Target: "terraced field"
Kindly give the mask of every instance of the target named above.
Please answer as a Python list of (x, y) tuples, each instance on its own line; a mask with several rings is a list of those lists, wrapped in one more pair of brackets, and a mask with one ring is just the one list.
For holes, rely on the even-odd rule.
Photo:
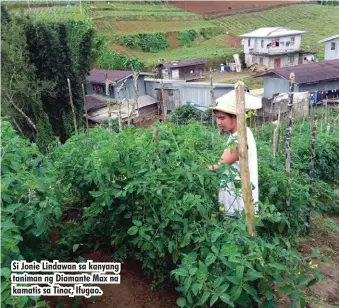
[(131, 35), (140, 33), (140, 29), (142, 29), (142, 33), (172, 32), (185, 30), (205, 28), (216, 27), (215, 23), (207, 21), (202, 21), (166, 21), (162, 22), (154, 21), (149, 21), (146, 23), (143, 21), (117, 21), (119, 22), (111, 21), (113, 22), (105, 21), (108, 29), (115, 29), (115, 31), (121, 35), (125, 35), (127, 34)]
[[(98, 2), (93, 4), (84, 4), (81, 10), (79, 6), (67, 7), (32, 8), (26, 11), (37, 19), (57, 21), (67, 19), (94, 21), (99, 31), (105, 34), (112, 49), (130, 56), (136, 56), (143, 60), (146, 65), (154, 65), (160, 59), (170, 60), (181, 59), (189, 59), (205, 57), (211, 59), (223, 59), (235, 53), (241, 52), (241, 46), (235, 38), (240, 35), (261, 27), (285, 26), (289, 28), (308, 31), (302, 38), (302, 49), (318, 52), (318, 59), (323, 59), (324, 53), (324, 45), (317, 42), (321, 39), (339, 33), (339, 7), (327, 7), (314, 4), (306, 4), (292, 5), (271, 9), (267, 11), (237, 14), (212, 20), (204, 20), (201, 16), (186, 12), (172, 5), (133, 4), (120, 2)], [(200, 36), (191, 47), (184, 47), (170, 44), (170, 48), (159, 52), (149, 53), (130, 49), (116, 44), (120, 35), (131, 35), (141, 33), (153, 33), (160, 32), (167, 33), (174, 40), (177, 31), (218, 27), (222, 34), (205, 41)], [(184, 20), (196, 17), (199, 20)]]

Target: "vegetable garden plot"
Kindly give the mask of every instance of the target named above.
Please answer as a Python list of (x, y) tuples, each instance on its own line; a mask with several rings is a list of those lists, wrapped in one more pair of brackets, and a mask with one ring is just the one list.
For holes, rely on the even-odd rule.
[[(238, 221), (226, 220), (219, 214), (216, 205), (216, 192), (219, 186), (221, 174), (210, 173), (207, 169), (209, 162), (218, 160), (225, 143), (224, 139), (209, 129), (197, 124), (181, 126), (167, 124), (159, 127), (159, 138), (153, 143), (153, 130), (128, 129), (114, 135), (103, 129), (93, 129), (87, 134), (75, 135), (63, 145), (56, 148), (47, 160), (53, 162), (50, 170), (59, 180), (52, 186), (57, 195), (51, 195), (49, 200), (67, 207), (71, 204), (80, 208), (82, 213), (81, 220), (59, 225), (60, 237), (52, 246), (46, 245), (38, 254), (67, 261), (97, 247), (115, 247), (114, 260), (123, 260), (127, 255), (141, 262), (145, 271), (153, 277), (154, 285), (164, 284), (172, 278), (178, 285), (177, 290), (182, 294), (177, 301), (178, 306), (191, 307), (195, 304), (207, 305), (229, 305), (242, 304), (249, 307), (257, 301), (266, 300), (266, 305), (274, 303), (277, 293), (270, 285), (275, 284), (280, 292), (288, 294), (292, 301), (304, 303), (305, 299), (301, 292), (302, 286), (314, 284), (319, 278), (317, 273), (314, 279), (309, 275), (313, 271), (294, 250), (284, 234), (296, 234), (302, 225), (302, 221), (292, 221), (297, 215), (287, 218), (277, 202), (276, 206), (273, 201), (282, 199), (284, 180), (283, 172), (275, 169), (282, 156), (275, 161), (268, 162), (270, 147), (269, 142), (271, 131), (269, 127), (260, 133), (262, 141), (259, 145), (259, 157), (263, 157), (260, 186), (270, 178), (269, 187), (263, 187), (263, 197), (267, 197), (257, 218), (259, 237), (254, 240), (249, 239), (243, 220)], [(14, 218), (10, 205), (13, 199), (4, 204), (8, 219)], [(25, 258), (35, 251), (25, 249), (29, 244), (25, 242), (20, 246)], [(299, 147), (303, 152), (297, 151), (299, 158), (309, 151), (301, 141)], [(32, 205), (32, 216), (40, 216), (41, 209)], [(302, 188), (304, 177), (301, 172), (295, 179)], [(327, 144), (339, 139), (331, 135), (326, 139), (321, 136)], [(7, 148), (14, 145), (8, 142), (12, 137), (2, 140)], [(303, 198), (294, 203), (299, 206), (309, 201)], [(19, 228), (18, 232), (25, 236), (27, 231)], [(75, 256), (72, 248), (75, 244), (78, 248)], [(21, 186), (19, 191), (25, 192), (25, 186)], [(48, 235), (48, 228), (40, 237)], [(40, 221), (33, 219), (33, 226)], [(301, 191), (296, 188), (295, 197)], [(291, 167), (300, 169), (299, 164)], [(34, 253), (32, 258), (40, 258)], [(271, 189), (275, 184), (277, 188)]]

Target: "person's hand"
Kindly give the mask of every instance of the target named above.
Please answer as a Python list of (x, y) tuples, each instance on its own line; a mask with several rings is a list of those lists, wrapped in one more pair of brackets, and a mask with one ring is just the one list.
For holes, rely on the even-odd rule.
[(216, 172), (215, 166), (213, 165), (209, 165), (208, 167), (209, 171)]

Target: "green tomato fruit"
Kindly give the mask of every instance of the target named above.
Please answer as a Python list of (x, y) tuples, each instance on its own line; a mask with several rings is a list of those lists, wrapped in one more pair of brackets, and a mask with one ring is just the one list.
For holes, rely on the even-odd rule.
[(225, 210), (226, 209), (222, 206), (219, 207), (219, 212), (224, 212)]

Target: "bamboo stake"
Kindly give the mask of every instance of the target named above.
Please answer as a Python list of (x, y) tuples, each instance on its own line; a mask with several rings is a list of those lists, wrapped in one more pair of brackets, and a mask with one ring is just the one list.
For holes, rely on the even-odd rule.
[(86, 129), (88, 132), (89, 128), (88, 117), (87, 109), (85, 104), (86, 98), (84, 84), (82, 84), (82, 90), (84, 105), (84, 109), (86, 120)]
[(67, 78), (68, 87), (69, 91), (69, 96), (70, 100), (69, 100), (72, 110), (73, 119), (75, 131), (77, 132), (78, 131), (76, 118), (74, 105), (73, 103), (72, 92), (71, 87), (70, 80), (71, 79)]
[(128, 125), (130, 125), (130, 116), (133, 115), (134, 112), (136, 107), (137, 107), (137, 111), (139, 112), (139, 107), (138, 102), (139, 94), (138, 83), (138, 79), (140, 72), (137, 72), (133, 71), (133, 86), (135, 95), (134, 96), (134, 104), (133, 102), (131, 113), (129, 113), (129, 102), (128, 105)]
[(290, 81), (289, 79), (290, 87), (289, 100), (288, 107), (286, 129), (286, 174), (288, 178), (288, 184), (286, 200), (286, 204), (288, 211), (289, 211), (291, 200), (291, 195), (290, 191), (291, 185), (290, 168), (291, 162), (291, 148), (292, 126), (292, 115), (293, 105), (294, 89), (295, 77), (294, 73), (291, 73), (290, 76)]
[(164, 97), (164, 92), (163, 77), (161, 77), (161, 87), (160, 100), (162, 108), (162, 119), (163, 123), (166, 123), (167, 108)]
[(281, 110), (279, 109), (278, 117), (277, 121), (277, 125), (274, 131), (273, 136), (273, 156), (276, 157), (276, 154), (278, 150), (278, 141), (280, 126), (280, 114)]
[[(212, 69), (210, 66), (210, 92), (211, 102), (211, 106), (215, 106), (216, 104), (216, 102), (214, 93), (213, 80), (212, 73)], [(212, 128), (216, 127), (215, 126), (215, 116), (213, 112), (212, 113), (212, 120), (211, 118), (212, 124)]]
[(105, 93), (107, 98), (107, 102), (106, 102), (108, 106), (108, 128), (109, 132), (112, 132), (112, 127), (111, 110), (111, 105), (110, 92), (109, 88), (110, 84), (108, 79), (108, 75), (106, 73), (105, 83), (106, 89), (106, 93)]
[[(314, 169), (315, 159), (315, 154), (316, 137), (317, 119), (317, 115), (316, 113), (313, 117), (312, 121), (311, 132), (311, 144), (310, 155), (309, 174), (309, 195), (311, 198), (312, 192), (312, 186)], [(309, 204), (309, 207), (308, 212), (306, 216), (306, 221), (308, 224), (308, 230), (310, 230), (310, 220), (312, 209), (312, 204)]]
[(238, 81), (235, 86), (236, 95), (237, 121), (237, 128), (239, 139), (239, 153), (240, 171), (242, 187), (242, 194), (244, 202), (246, 213), (246, 223), (249, 234), (251, 237), (255, 237), (255, 222), (254, 211), (251, 186), (249, 169), (248, 162), (247, 137), (246, 117), (245, 108), (245, 99), (244, 82)]

